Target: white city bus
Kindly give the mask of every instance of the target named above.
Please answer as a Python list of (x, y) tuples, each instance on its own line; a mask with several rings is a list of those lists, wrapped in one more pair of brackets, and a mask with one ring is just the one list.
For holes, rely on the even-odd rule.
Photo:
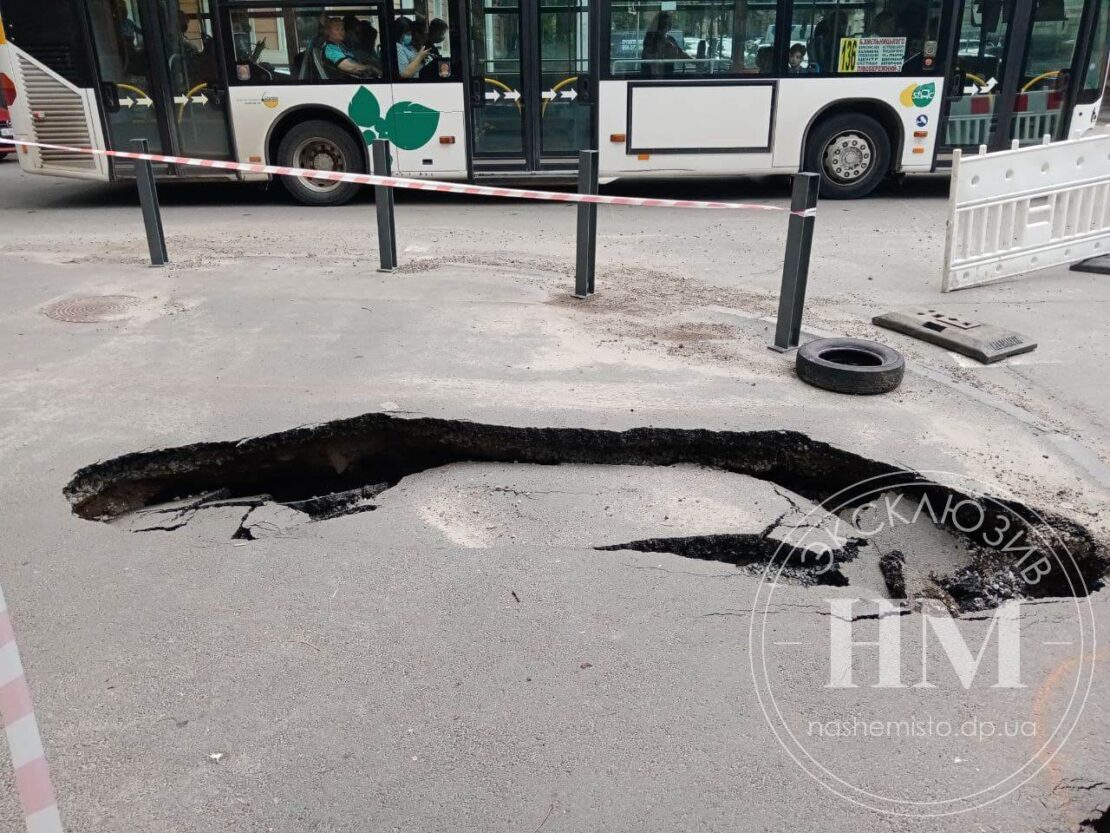
[[(885, 176), (943, 168), (952, 150), (1083, 135), (1097, 118), (1106, 74), (1109, 0), (420, 0), (371, 0), (328, 4), (281, 0), (0, 0), (0, 77), (16, 140), (127, 151), (137, 137), (164, 154), (344, 171), (368, 170), (368, 144), (378, 137), (391, 140), (395, 174), (450, 180), (574, 177), (579, 149), (596, 148), (602, 178), (716, 176), (819, 171), (825, 197), (855, 197), (869, 194)], [(16, 155), (27, 172), (104, 179), (128, 178), (132, 168), (122, 160), (26, 146)], [(353, 197), (357, 185), (290, 178), (286, 187), (305, 204), (339, 204)], [(160, 176), (185, 178), (258, 176), (167, 165), (159, 167)]]

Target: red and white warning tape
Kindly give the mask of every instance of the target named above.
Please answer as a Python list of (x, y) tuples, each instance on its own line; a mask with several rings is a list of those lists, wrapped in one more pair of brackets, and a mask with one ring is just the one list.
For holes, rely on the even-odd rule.
[[(144, 160), (249, 173), (288, 176), (416, 190), (458, 194), (549, 201), (642, 207), (751, 210), (785, 212), (790, 210), (783, 207), (763, 204), (590, 195), (567, 192), (556, 192), (494, 187), (430, 180), (327, 171), (258, 164), (246, 164), (226, 161), (66, 146), (9, 139), (0, 139), (0, 143), (130, 159)], [(802, 216), (815, 216), (816, 208), (792, 213)]]
[(27, 682), (25, 678), (3, 592), (0, 587), (0, 721), (5, 729), (18, 792), (28, 833), (62, 833), (63, 829), (54, 794)]

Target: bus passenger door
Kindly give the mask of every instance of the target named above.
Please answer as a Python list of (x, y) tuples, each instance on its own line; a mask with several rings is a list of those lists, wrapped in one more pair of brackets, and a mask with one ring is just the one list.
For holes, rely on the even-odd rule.
[(996, 122), (996, 109), (1002, 82), (1014, 68), (1007, 62), (1009, 30), (1014, 18), (1014, 0), (964, 0), (961, 18), (955, 22), (954, 55), (949, 63), (952, 68), (946, 87), (946, 118), (942, 146), (948, 150), (959, 148), (970, 149), (990, 142)]
[[(1053, 141), (1077, 136), (1069, 127), (1080, 89), (1084, 84), (1100, 16), (1104, 18), (1105, 0), (1016, 0), (1016, 14), (1027, 16), (1026, 46), (1021, 54), (1013, 57), (1020, 59), (1017, 71), (1010, 75), (1014, 82), (1011, 88), (1001, 91), (1009, 108), (1001, 109), (993, 150), (1008, 146), (1010, 141), (998, 140), (999, 134), (1022, 145), (1041, 143), (1046, 136)], [(1105, 40), (1105, 28), (1098, 36)]]
[[(99, 64), (100, 92), (108, 129), (108, 146), (117, 150), (132, 150), (133, 139), (146, 139), (152, 152), (202, 158), (231, 159), (231, 153), (226, 106), (226, 86), (221, 80), (221, 69), (209, 0), (90, 0), (88, 6), (92, 33)], [(175, 173), (196, 176), (212, 169), (180, 168)]]
[(526, 92), (523, 49), (524, 26), (520, 0), (471, 0), (466, 33), (469, 38), (471, 111), (472, 153), (475, 172), (500, 171), (516, 172), (530, 170), (528, 149), (531, 144), (530, 121), (532, 103)]
[[(1097, 66), (1095, 74), (1103, 72), (1106, 39), (1105, 0), (965, 0), (946, 103), (948, 109), (944, 145), (950, 150), (958, 147), (970, 150), (985, 144), (991, 151), (1007, 148), (1014, 142), (1025, 146), (1078, 134), (1068, 129), (1074, 107), (1088, 86), (1092, 56)], [(1101, 79), (1091, 88), (1101, 95)]]
[(473, 167), (477, 176), (541, 171), (571, 173), (576, 170), (578, 150), (592, 148), (594, 103), (590, 51), (590, 0), (470, 0), (468, 33)]
[(537, 168), (576, 169), (578, 150), (591, 149), (593, 98), (590, 67), (590, 15), (588, 0), (540, 0), (539, 8), (538, 47), (539, 104), (536, 154)]

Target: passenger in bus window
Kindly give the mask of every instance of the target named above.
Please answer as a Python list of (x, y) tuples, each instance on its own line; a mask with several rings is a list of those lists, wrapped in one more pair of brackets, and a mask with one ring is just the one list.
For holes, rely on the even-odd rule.
[(135, 77), (145, 76), (149, 71), (144, 45), (142, 28), (131, 18), (127, 3), (123, 0), (117, 0), (113, 7), (117, 34), (116, 46), (124, 74)]
[(342, 20), (344, 25), (345, 35), (344, 40), (349, 49), (354, 50), (355, 31), (359, 21), (354, 14), (348, 13), (343, 16)]
[(772, 46), (767, 46), (758, 48), (756, 63), (758, 73), (764, 75), (771, 74), (773, 68), (774, 50)]
[(428, 21), (423, 17), (417, 15), (411, 22), (411, 26), (413, 38), (413, 45), (418, 49), (428, 45), (427, 37), (428, 33)]
[(346, 45), (346, 30), (342, 18), (334, 17), (327, 20), (325, 31), (327, 41), (322, 49), (322, 55), (326, 64), (343, 74), (359, 78), (379, 77), (381, 73), (375, 67), (357, 61), (354, 54)]
[(435, 18), (429, 23), (426, 38), (424, 45), (428, 51), (428, 60), (419, 73), (420, 80), (430, 80), (438, 78), (450, 77), (450, 63), (440, 54), (439, 45), (445, 41), (448, 31), (448, 24), (440, 18)]
[(872, 22), (872, 36), (879, 37), (894, 37), (896, 30), (895, 19), (893, 14), (888, 10), (884, 10), (875, 16)]
[(674, 63), (666, 59), (691, 58), (679, 45), (674, 37), (669, 33), (673, 23), (673, 15), (668, 12), (659, 12), (650, 29), (645, 35), (641, 57), (645, 74), (652, 78), (674, 75)]
[(439, 44), (443, 43), (446, 39), (449, 28), (447, 22), (439, 18), (434, 18), (429, 25), (428, 34), (428, 43), (433, 59), (438, 59), (442, 58), (439, 48)]
[(400, 77), (406, 80), (414, 79), (429, 60), (429, 49), (423, 45), (418, 47), (414, 42), (414, 29), (412, 21), (404, 17), (399, 17), (396, 22), (397, 40), (396, 44), (397, 64)]
[(373, 68), (377, 75), (381, 75), (381, 64), (379, 52), (377, 46), (378, 32), (368, 20), (357, 21), (354, 30), (354, 37), (350, 39), (349, 44), (351, 50), (354, 54), (355, 60)]
[(926, 18), (926, 10), (920, 7), (908, 7), (901, 10), (895, 18), (895, 35), (907, 37), (903, 61), (903, 73), (910, 74), (923, 74), (931, 68), (932, 62), (926, 64), (924, 52), (925, 44), (925, 27), (923, 23)]
[(128, 8), (125, 0), (118, 0), (116, 4), (116, 15), (120, 37), (128, 49), (136, 50), (142, 47), (142, 30), (130, 17)]
[(799, 43), (795, 43), (790, 47), (788, 55), (788, 72), (791, 74), (800, 74), (817, 71), (813, 65), (808, 66), (804, 65), (807, 52), (805, 45)]
[(174, 82), (187, 88), (191, 88), (200, 84), (210, 84), (217, 80), (218, 73), (215, 57), (214, 47), (209, 36), (201, 28), (199, 38), (190, 37), (189, 32), (190, 20), (184, 12), (178, 11), (178, 21), (181, 38), (180, 46), (175, 54), (170, 57), (169, 63)]
[(814, 27), (808, 51), (812, 61), (819, 67), (827, 68), (834, 65), (832, 59), (835, 36), (829, 17), (823, 17)]

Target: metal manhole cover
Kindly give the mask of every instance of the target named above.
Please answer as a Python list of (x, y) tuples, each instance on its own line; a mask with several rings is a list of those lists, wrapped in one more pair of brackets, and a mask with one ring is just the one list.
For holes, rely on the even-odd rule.
[(129, 315), (131, 308), (140, 303), (140, 299), (134, 296), (118, 295), (109, 295), (80, 298), (70, 298), (54, 302), (46, 306), (43, 311), (46, 316), (58, 321), (70, 323), (99, 323), (123, 320)]

